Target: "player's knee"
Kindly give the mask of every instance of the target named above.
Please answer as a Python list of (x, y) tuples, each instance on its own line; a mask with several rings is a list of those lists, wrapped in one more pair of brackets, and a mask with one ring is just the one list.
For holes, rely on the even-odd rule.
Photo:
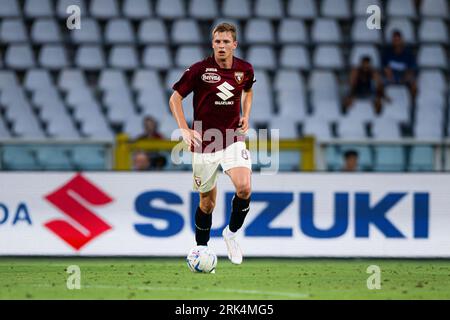
[(208, 214), (211, 214), (215, 207), (215, 202), (211, 200), (205, 200), (200, 202), (200, 209), (204, 212)]
[(251, 187), (249, 183), (244, 183), (239, 185), (238, 184), (236, 192), (239, 198), (243, 199), (247, 199), (250, 197), (251, 193)]

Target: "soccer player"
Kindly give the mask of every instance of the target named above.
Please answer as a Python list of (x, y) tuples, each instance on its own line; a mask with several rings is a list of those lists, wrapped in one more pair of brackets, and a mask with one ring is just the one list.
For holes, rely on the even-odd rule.
[[(171, 111), (182, 133), (184, 141), (191, 147), (192, 155), (193, 179), (193, 189), (200, 192), (200, 203), (195, 216), (195, 224), (196, 228), (195, 237), (198, 246), (206, 246), (209, 240), (212, 221), (212, 213), (215, 207), (217, 190), (216, 185), (219, 164), (222, 169), (231, 179), (236, 191), (232, 203), (232, 211), (228, 226), (224, 229), (222, 234), (226, 244), (229, 258), (233, 264), (242, 264), (242, 252), (236, 240), (236, 233), (242, 226), (249, 209), (251, 190), (251, 158), (245, 144), (245, 135), (249, 126), (249, 119), (252, 102), (252, 86), (255, 81), (253, 68), (251, 64), (234, 56), (234, 51), (237, 47), (236, 32), (236, 26), (226, 23), (221, 23), (215, 27), (212, 33), (212, 41), (213, 55), (189, 67), (184, 73), (181, 78), (173, 87), (174, 91), (169, 102)], [(182, 108), (182, 100), (193, 91), (194, 123), (192, 130), (188, 127)]]

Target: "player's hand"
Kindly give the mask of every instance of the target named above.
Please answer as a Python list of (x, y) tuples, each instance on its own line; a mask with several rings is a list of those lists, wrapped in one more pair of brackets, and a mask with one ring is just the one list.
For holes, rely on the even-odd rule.
[(200, 146), (202, 142), (202, 138), (200, 134), (196, 131), (191, 129), (181, 129), (184, 142), (189, 146), (199, 147)]
[(241, 117), (239, 123), (239, 130), (242, 134), (246, 134), (248, 130), (249, 127), (248, 120), (246, 117)]

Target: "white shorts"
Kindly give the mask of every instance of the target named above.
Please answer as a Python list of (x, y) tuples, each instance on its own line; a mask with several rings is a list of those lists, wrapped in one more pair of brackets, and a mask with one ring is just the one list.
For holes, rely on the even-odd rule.
[(218, 151), (214, 153), (193, 153), (192, 165), (193, 169), (193, 189), (202, 193), (208, 192), (214, 188), (217, 182), (218, 170), (219, 165), (221, 165), (223, 172), (236, 167), (245, 167), (251, 170), (251, 158), (249, 150), (247, 150), (245, 142), (239, 141), (228, 146), (226, 149)]

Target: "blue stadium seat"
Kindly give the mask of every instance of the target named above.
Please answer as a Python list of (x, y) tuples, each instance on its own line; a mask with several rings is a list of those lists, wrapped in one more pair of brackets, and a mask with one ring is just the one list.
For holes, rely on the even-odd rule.
[(105, 170), (108, 169), (107, 160), (107, 155), (104, 148), (98, 146), (92, 145), (87, 145), (83, 146), (77, 146), (72, 149), (72, 155), (71, 159), (76, 170), (91, 171)]
[(36, 161), (36, 157), (35, 153), (31, 148), (24, 146), (5, 146), (2, 153), (2, 162), (5, 170), (37, 170), (41, 169), (41, 168)]
[(149, 17), (153, 14), (152, 10), (151, 1), (145, 0), (124, 0), (123, 5), (122, 11), (124, 16), (130, 19), (144, 19)]
[(405, 167), (405, 162), (406, 158), (405, 155), (405, 151), (403, 147), (393, 146), (381, 146), (375, 148), (375, 163), (374, 170), (376, 171), (397, 172), (404, 171)]
[(6, 43), (20, 43), (28, 41), (28, 37), (25, 25), (21, 19), (3, 19), (0, 23), (0, 41)]
[(50, 147), (40, 146), (36, 150), (37, 156), (37, 160), (41, 167), (45, 170), (73, 170), (69, 157), (69, 152), (65, 148), (54, 146)]
[(415, 146), (411, 148), (410, 159), (408, 170), (411, 171), (432, 171), (434, 167), (434, 155), (433, 148), (429, 146)]

